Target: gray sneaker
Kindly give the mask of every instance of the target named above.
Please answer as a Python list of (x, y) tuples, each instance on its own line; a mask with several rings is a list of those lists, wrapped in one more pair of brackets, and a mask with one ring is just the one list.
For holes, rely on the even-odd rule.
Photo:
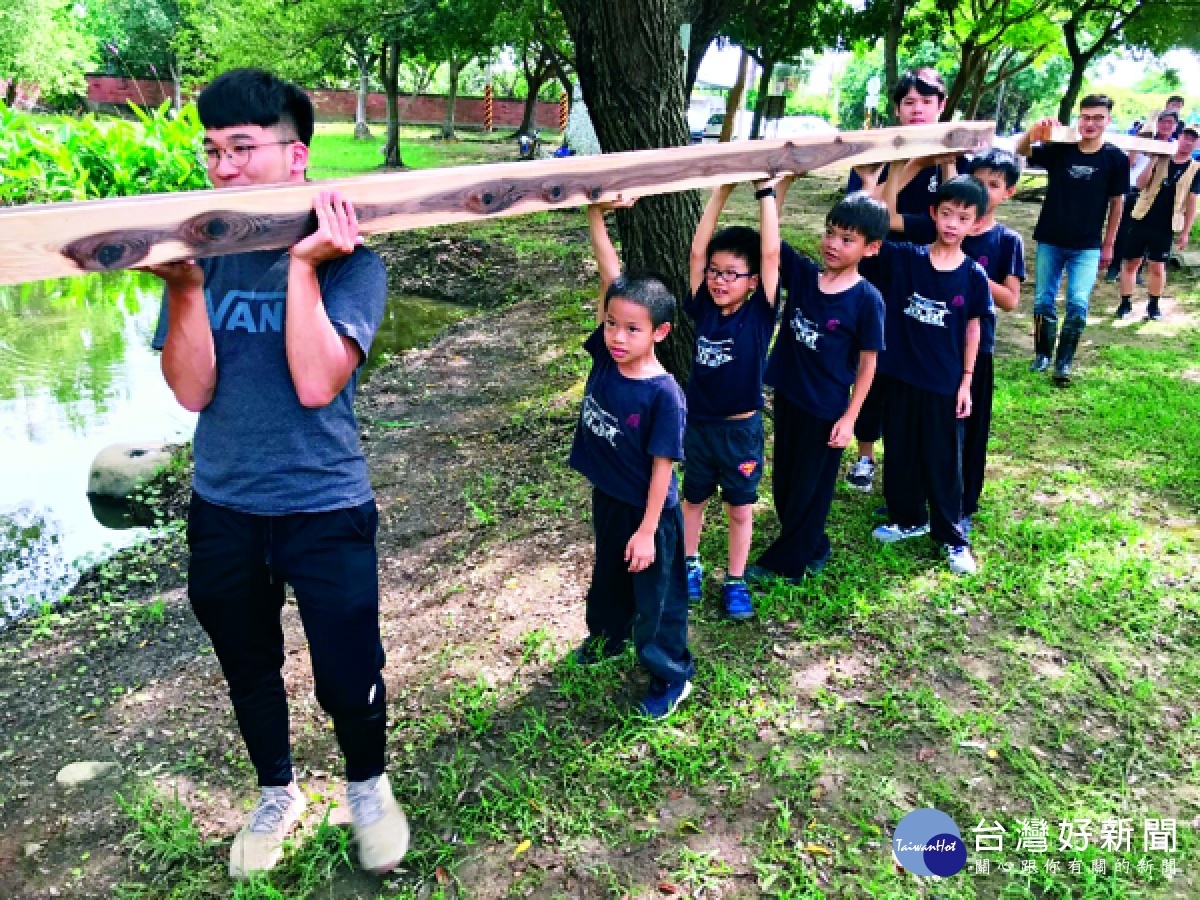
[(365, 870), (377, 875), (385, 874), (398, 866), (407, 851), (409, 840), (409, 829), (406, 817), (396, 801), (386, 773), (360, 782), (350, 782), (347, 786), (347, 799), (353, 821), (353, 828), (358, 845), (360, 863)]
[(866, 493), (871, 493), (873, 486), (873, 479), (876, 469), (876, 462), (869, 457), (862, 456), (854, 464), (846, 474), (845, 479), (848, 485), (854, 489)]
[(231, 878), (244, 879), (271, 870), (282, 856), (284, 843), (290, 831), (299, 820), (306, 806), (305, 796), (293, 783), (283, 787), (262, 787), (259, 801), (235, 839), (230, 852), (229, 873)]

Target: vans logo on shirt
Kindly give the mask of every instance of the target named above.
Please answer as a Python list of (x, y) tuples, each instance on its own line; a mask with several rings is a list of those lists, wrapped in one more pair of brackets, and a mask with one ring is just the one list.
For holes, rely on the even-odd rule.
[(944, 302), (927, 299), (914, 292), (908, 299), (909, 305), (904, 309), (904, 314), (915, 319), (923, 324), (932, 325), (939, 327), (946, 327), (945, 317), (949, 314), (949, 310)]
[(215, 305), (210, 292), (205, 293), (211, 327), (215, 331), (231, 331), (243, 330), (251, 334), (272, 332), (279, 333), (283, 332), (286, 292), (262, 292), (229, 290), (219, 304)]
[(1084, 180), (1088, 180), (1099, 170), (1095, 167), (1079, 164), (1068, 166), (1067, 173), (1069, 177)]
[(703, 337), (699, 337), (697, 343), (696, 364), (707, 367), (716, 368), (733, 360), (732, 348), (734, 340), (711, 341)]
[(810, 350), (819, 353), (818, 342), (820, 334), (815, 323), (805, 317), (801, 311), (797, 309), (790, 323), (797, 340)]
[(616, 438), (621, 433), (617, 418), (603, 409), (594, 399), (591, 394), (586, 394), (582, 405), (581, 418), (584, 425), (595, 435), (605, 440), (612, 446), (616, 447)]

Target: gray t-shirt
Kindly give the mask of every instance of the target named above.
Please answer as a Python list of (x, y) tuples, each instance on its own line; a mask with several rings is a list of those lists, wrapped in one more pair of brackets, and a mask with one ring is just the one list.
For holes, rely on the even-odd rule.
[[(287, 251), (271, 250), (224, 256), (199, 261), (205, 273), (205, 295), (215, 343), (217, 382), (211, 403), (199, 414), (194, 441), (194, 490), (207, 501), (239, 511), (266, 515), (325, 511), (363, 504), (373, 497), (353, 409), (360, 367), (329, 406), (308, 409), (299, 402), (287, 363), (284, 328), (289, 257)], [(353, 254), (325, 263), (317, 270), (325, 309), (337, 332), (354, 340), (366, 356), (386, 307), (386, 270), (377, 254), (360, 247)], [(167, 333), (167, 305), (164, 301), (152, 346), (161, 350)]]

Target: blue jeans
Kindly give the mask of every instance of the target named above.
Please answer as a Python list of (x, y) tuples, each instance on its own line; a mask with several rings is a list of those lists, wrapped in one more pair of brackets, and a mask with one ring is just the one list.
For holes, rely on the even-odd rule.
[(1056, 298), (1064, 272), (1067, 278), (1066, 318), (1087, 318), (1090, 296), (1097, 278), (1101, 252), (1100, 248), (1078, 249), (1067, 249), (1039, 242), (1036, 257), (1036, 280), (1034, 314), (1045, 318), (1048, 322), (1057, 323)]

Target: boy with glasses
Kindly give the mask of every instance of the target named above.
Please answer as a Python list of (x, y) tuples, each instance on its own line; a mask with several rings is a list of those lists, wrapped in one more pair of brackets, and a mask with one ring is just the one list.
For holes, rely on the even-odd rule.
[[(1112, 99), (1095, 93), (1081, 100), (1078, 128), (1081, 140), (1074, 144), (1049, 142), (1056, 121), (1051, 118), (1042, 119), (1018, 139), (1016, 152), (1048, 172), (1047, 194), (1033, 235), (1037, 244), (1034, 319), (1035, 357), (1030, 370), (1041, 373), (1054, 364), (1053, 379), (1060, 386), (1069, 384), (1074, 356), (1086, 325), (1090, 297), (1100, 268), (1111, 262), (1125, 198), (1129, 190), (1130, 165), (1126, 154), (1103, 137), (1111, 119)], [(1066, 320), (1059, 336), (1056, 296), (1065, 271), (1067, 281)]]
[[(281, 618), (287, 584), (292, 586), (311, 655), (316, 699), (330, 716), (345, 762), (347, 796), (362, 866), (375, 874), (392, 870), (407, 852), (408, 826), (385, 775), (386, 715), (376, 545), (378, 518), (353, 409), (358, 376), (386, 307), (386, 272), (379, 257), (363, 247), (353, 207), (334, 192), (322, 192), (314, 203), (318, 229), (288, 249), (251, 252), (151, 267), (164, 280), (166, 298), (155, 341), (166, 380), (182, 406), (199, 413), (194, 442), (194, 490), (188, 517), (189, 599), (223, 669), (237, 721), (260, 784), (260, 799), (230, 849), (230, 876), (244, 878), (273, 868), (306, 804), (292, 769)], [(224, 72), (198, 96), (198, 110), (205, 129), (203, 154), (213, 187), (304, 183), (313, 128), (312, 102), (300, 89), (259, 69)]]
[(776, 320), (780, 251), (778, 210), (774, 185), (765, 182), (755, 194), (760, 206), (761, 235), (749, 227), (733, 226), (714, 233), (721, 212), (735, 186), (725, 185), (715, 189), (695, 233), (690, 256), (690, 295), (683, 307), (695, 324), (697, 349), (686, 391), (688, 414), (684, 446), (683, 510), (689, 601), (696, 602), (702, 598), (703, 569), (698, 552), (706, 504), (719, 488), (728, 520), (728, 561), (723, 589), (725, 615), (736, 621), (754, 617), (753, 602), (744, 577), (752, 538), (753, 509), (762, 475), (764, 449), (762, 376)]

